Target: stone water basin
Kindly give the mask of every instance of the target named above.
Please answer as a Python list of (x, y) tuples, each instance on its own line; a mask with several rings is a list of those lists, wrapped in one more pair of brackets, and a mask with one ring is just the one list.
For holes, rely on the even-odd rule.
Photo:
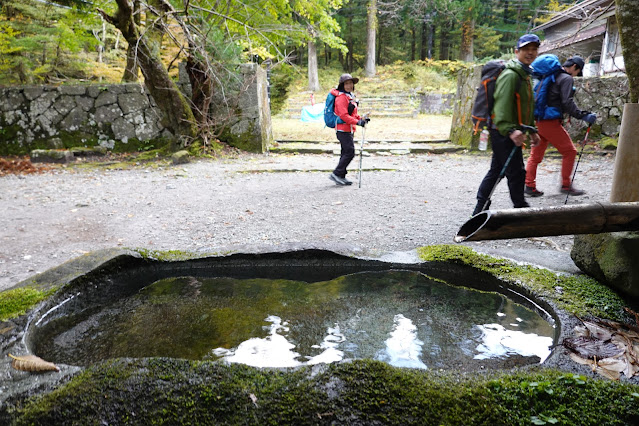
[(302, 250), (284, 253), (242, 254), (174, 262), (161, 262), (133, 256), (120, 256), (76, 279), (42, 308), (32, 321), (24, 339), (30, 352), (58, 364), (84, 367), (112, 358), (164, 357), (235, 362), (261, 367), (289, 367), (364, 358), (377, 359), (398, 367), (449, 369), (469, 371), (491, 368), (503, 368), (543, 362), (550, 354), (558, 334), (550, 310), (523, 296), (492, 276), (465, 266), (443, 263), (396, 263), (352, 258), (321, 250)]

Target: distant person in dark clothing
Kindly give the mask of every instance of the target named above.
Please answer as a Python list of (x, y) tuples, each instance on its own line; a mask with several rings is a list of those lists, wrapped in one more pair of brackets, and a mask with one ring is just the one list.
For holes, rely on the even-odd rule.
[[(527, 34), (520, 37), (515, 48), (515, 59), (510, 60), (496, 81), (495, 87), (492, 125), (489, 129), (493, 153), (490, 168), (480, 185), (477, 195), (477, 202), (473, 215), (477, 214), (489, 206), (489, 198), (492, 190), (499, 179), (499, 175), (514, 147), (521, 147), (528, 137), (522, 130), (522, 125), (534, 126), (534, 101), (531, 77), (532, 70), (530, 66), (537, 56), (540, 40), (535, 34)], [(507, 180), (511, 199), (515, 208), (524, 208), (529, 206), (525, 199), (524, 194), (525, 171), (521, 149), (516, 149), (505, 173)], [(539, 142), (539, 136), (533, 132), (530, 136), (532, 146)]]
[(590, 125), (596, 121), (596, 115), (589, 112), (580, 110), (576, 105), (573, 99), (575, 91), (573, 77), (581, 75), (584, 67), (584, 60), (578, 56), (574, 56), (563, 63), (562, 68), (555, 77), (555, 81), (548, 87), (548, 106), (557, 108), (560, 112), (560, 117), (555, 119), (537, 120), (537, 125), (541, 142), (536, 146), (532, 147), (526, 166), (526, 184), (525, 193), (530, 196), (536, 197), (544, 194), (536, 188), (536, 176), (538, 164), (542, 161), (549, 143), (555, 147), (562, 156), (561, 177), (562, 175), (561, 193), (575, 196), (582, 195), (585, 191), (572, 187), (571, 176), (577, 151), (572, 140), (562, 124), (564, 114), (583, 120)]
[(358, 104), (353, 93), (355, 85), (360, 80), (348, 74), (344, 74), (340, 76), (338, 88), (330, 90), (335, 97), (335, 101), (334, 112), (340, 119), (336, 125), (336, 134), (341, 146), (341, 151), (338, 165), (328, 177), (338, 185), (351, 185), (352, 181), (346, 179), (347, 167), (355, 156), (354, 137), (355, 130), (358, 125), (364, 127), (370, 119), (360, 117), (357, 110)]

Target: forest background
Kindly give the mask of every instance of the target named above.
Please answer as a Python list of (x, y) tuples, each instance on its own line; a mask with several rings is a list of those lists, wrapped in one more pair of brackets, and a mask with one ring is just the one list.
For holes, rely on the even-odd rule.
[[(208, 140), (225, 122), (211, 122), (206, 111), (217, 104), (231, 102), (224, 89), (239, 78), (238, 63), (259, 62), (269, 71), (273, 113), (280, 111), (291, 90), (328, 90), (342, 71), (372, 77), (382, 71), (393, 78), (391, 84), (419, 86), (424, 91), (454, 92), (453, 80), (458, 69), (472, 63), (511, 55), (516, 38), (575, 2), (560, 0), (342, 0), (192, 0), (185, 2), (178, 0), (99, 0), (92, 2), (81, 0), (0, 0), (0, 85), (111, 83), (146, 80), (150, 90), (165, 85), (145, 59), (151, 57), (160, 60), (169, 79), (176, 80), (179, 62), (185, 61), (194, 92), (189, 112), (172, 111), (176, 128), (191, 119), (198, 126), (182, 127), (181, 132), (191, 138), (198, 135)], [(381, 81), (377, 90), (389, 90), (389, 81)], [(155, 99), (161, 107), (170, 103)]]

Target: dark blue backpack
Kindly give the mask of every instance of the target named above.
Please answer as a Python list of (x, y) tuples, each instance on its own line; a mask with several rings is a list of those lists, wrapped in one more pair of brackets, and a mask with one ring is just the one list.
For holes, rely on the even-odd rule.
[(536, 120), (545, 120), (562, 118), (562, 110), (558, 107), (552, 106), (548, 106), (548, 91), (551, 84), (555, 82), (557, 73), (563, 69), (557, 55), (547, 54), (538, 56), (531, 65), (533, 69), (533, 75), (539, 79), (534, 88), (535, 96), (535, 104), (534, 115)]
[(481, 82), (477, 89), (477, 93), (473, 105), (471, 115), (471, 119), (473, 123), (474, 133), (482, 128), (486, 128), (490, 126), (492, 112), (494, 101), (494, 93), (496, 81), (498, 77), (505, 68), (505, 61), (501, 60), (488, 61), (482, 68), (481, 75)]
[[(325, 102), (324, 115), (324, 119), (326, 127), (334, 128), (336, 127), (336, 123), (337, 124), (345, 123), (334, 113), (335, 100), (336, 96), (332, 94), (332, 89), (328, 94)], [(341, 94), (342, 92), (338, 92)]]

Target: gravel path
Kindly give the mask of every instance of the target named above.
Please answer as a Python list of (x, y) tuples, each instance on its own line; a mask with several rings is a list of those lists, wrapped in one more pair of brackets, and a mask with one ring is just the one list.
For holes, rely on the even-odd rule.
[[(201, 160), (185, 165), (157, 168), (137, 167), (129, 170), (81, 169), (70, 167), (39, 175), (0, 177), (0, 290), (6, 289), (35, 274), (93, 250), (117, 247), (141, 247), (160, 250), (186, 250), (199, 252), (264, 251), (291, 244), (303, 247), (319, 247), (380, 258), (391, 252), (406, 252), (423, 245), (450, 243), (457, 230), (468, 218), (474, 206), (476, 190), (489, 165), (489, 155), (443, 155), (365, 156), (362, 186), (338, 187), (327, 178), (338, 159), (331, 155), (246, 155), (230, 160)], [(554, 258), (560, 252), (565, 260), (572, 243), (572, 236), (465, 243), (480, 251), (516, 257), (542, 257), (529, 253), (544, 253)], [(575, 185), (588, 191), (586, 196), (571, 198), (570, 203), (585, 203), (608, 200), (614, 159), (598, 156), (583, 156)], [(563, 205), (565, 196), (558, 193), (560, 163), (558, 159), (545, 159), (538, 172), (538, 187), (546, 192), (546, 196), (529, 200), (532, 206)], [(493, 208), (511, 208), (505, 180), (493, 196)], [(356, 179), (357, 159), (352, 163), (349, 178)]]

